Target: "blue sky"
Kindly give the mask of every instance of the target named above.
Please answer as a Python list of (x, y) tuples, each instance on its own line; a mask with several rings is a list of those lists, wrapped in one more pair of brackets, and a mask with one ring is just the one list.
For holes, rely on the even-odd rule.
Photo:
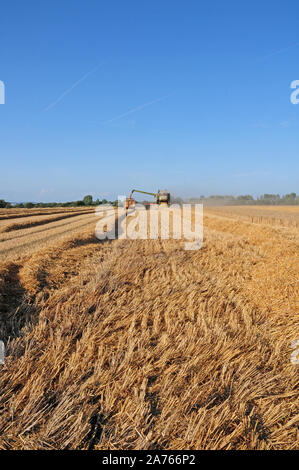
[(299, 192), (299, 157), (298, 153), (299, 105), (290, 104), (291, 82), (299, 79), (299, 64), (298, 1), (266, 0), (237, 1), (233, 0), (199, 1), (153, 0), (149, 1), (53, 0), (11, 0), (1, 2), (0, 29), (0, 78), (5, 84), (6, 105), (0, 105), (0, 197), (13, 201), (28, 200), (43, 201), (79, 199), (86, 194), (112, 199), (135, 188), (153, 191), (163, 187), (182, 197), (215, 194), (248, 194)]

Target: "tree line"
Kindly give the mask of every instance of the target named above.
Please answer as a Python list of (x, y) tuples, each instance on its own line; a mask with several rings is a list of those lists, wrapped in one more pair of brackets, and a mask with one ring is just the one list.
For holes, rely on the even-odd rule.
[(290, 193), (282, 196), (278, 194), (265, 194), (255, 199), (253, 196), (249, 195), (231, 196), (233, 195), (212, 195), (207, 197), (203, 195), (198, 198), (197, 197), (191, 198), (187, 200), (183, 200), (180, 198), (174, 198), (172, 202), (181, 203), (185, 202), (192, 203), (202, 203), (208, 205), (275, 205), (299, 205), (299, 196), (295, 193)]
[(117, 201), (109, 201), (105, 199), (100, 200), (98, 197), (95, 201), (91, 195), (87, 195), (81, 200), (65, 202), (40, 202), (36, 203), (32, 202), (25, 202), (12, 204), (11, 202), (8, 202), (3, 199), (0, 199), (0, 208), (24, 208), (28, 209), (33, 208), (69, 207), (95, 206), (103, 204), (108, 204), (117, 205)]
[[(206, 196), (202, 195), (199, 197), (190, 198), (185, 200), (179, 197), (171, 197), (171, 203), (175, 203), (179, 204), (186, 203), (202, 203), (207, 205), (211, 204), (212, 205), (299, 205), (299, 196), (295, 193), (290, 193), (282, 196), (278, 194), (265, 194), (255, 199), (253, 196), (249, 195), (231, 196), (233, 195), (216, 195)], [(100, 200), (98, 197), (95, 201), (91, 195), (87, 195), (81, 200), (66, 202), (63, 203), (59, 202), (52, 202), (48, 203), (42, 202), (36, 203), (30, 202), (13, 204), (2, 199), (0, 199), (0, 208), (29, 208), (64, 207), (96, 206), (103, 204), (110, 204), (114, 206), (118, 206), (118, 200), (110, 201), (104, 199)]]

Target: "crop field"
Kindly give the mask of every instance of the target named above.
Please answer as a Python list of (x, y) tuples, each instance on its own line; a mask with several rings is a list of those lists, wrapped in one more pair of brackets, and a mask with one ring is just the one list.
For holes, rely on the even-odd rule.
[(249, 449), (299, 449), (299, 391), (298, 366), (291, 359), (294, 341), (299, 340), (299, 207), (242, 207), (224, 206), (204, 208), (204, 243), (199, 251), (185, 251), (183, 240), (99, 240), (94, 236), (96, 220), (93, 208), (24, 210), (2, 209), (0, 215), (0, 339), (6, 344), (6, 361), (0, 368), (0, 449)]
[(225, 206), (220, 207), (209, 207), (209, 212), (217, 215), (235, 218), (237, 217), (242, 220), (252, 222), (274, 225), (279, 225), (293, 227), (299, 227), (299, 212), (298, 207), (294, 206)]

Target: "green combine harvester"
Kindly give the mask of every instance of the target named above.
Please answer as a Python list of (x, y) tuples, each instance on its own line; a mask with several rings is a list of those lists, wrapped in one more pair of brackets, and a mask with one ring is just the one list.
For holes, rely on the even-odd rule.
[(129, 198), (126, 199), (125, 205), (126, 209), (128, 209), (132, 206), (134, 206), (136, 202), (132, 197), (133, 193), (136, 192), (148, 195), (154, 196), (155, 198), (155, 203), (159, 205), (169, 205), (170, 201), (170, 193), (166, 190), (160, 190), (159, 189), (157, 193), (154, 193), (133, 189), (130, 194)]

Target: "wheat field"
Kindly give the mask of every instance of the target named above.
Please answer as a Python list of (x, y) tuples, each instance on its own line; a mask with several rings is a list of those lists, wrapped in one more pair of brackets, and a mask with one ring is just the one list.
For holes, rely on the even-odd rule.
[(298, 366), (291, 362), (292, 343), (299, 338), (299, 236), (298, 231), (299, 207), (209, 207), (204, 210), (204, 244), (199, 251), (184, 251), (182, 240), (98, 240), (94, 234), (96, 220), (92, 209), (23, 211), (0, 210), (0, 337), (6, 345), (6, 363), (0, 367), (0, 449), (215, 449), (236, 450), (297, 449), (299, 438)]

